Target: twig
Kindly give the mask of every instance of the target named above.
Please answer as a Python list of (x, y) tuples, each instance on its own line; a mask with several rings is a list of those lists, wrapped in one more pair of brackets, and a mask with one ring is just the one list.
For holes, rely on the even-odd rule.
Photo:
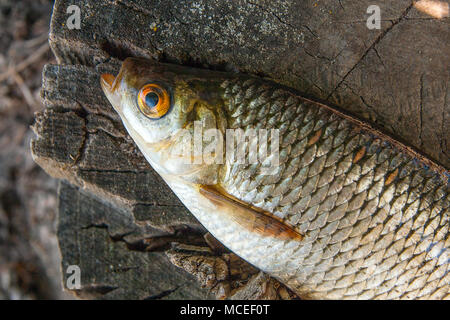
[(40, 44), (45, 41), (48, 41), (48, 34), (49, 33), (45, 32), (40, 35), (34, 38), (28, 40), (22, 41), (22, 43), (25, 47), (30, 48)]
[(15, 73), (19, 73), (30, 65), (37, 61), (41, 56), (47, 52), (49, 48), (49, 45), (50, 44), (46, 43), (41, 46), (31, 55), (26, 59), (21, 62), (14, 67), (1, 74), (0, 75), (0, 82), (4, 81)]
[(13, 69), (12, 70), (12, 76), (18, 86), (24, 97), (31, 110), (35, 107), (36, 103), (36, 102), (30, 90), (26, 84), (25, 83), (22, 77)]

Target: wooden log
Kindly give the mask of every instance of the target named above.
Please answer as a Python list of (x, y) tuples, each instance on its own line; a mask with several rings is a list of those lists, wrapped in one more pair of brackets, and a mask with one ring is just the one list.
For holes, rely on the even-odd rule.
[[(50, 44), (59, 64), (44, 68), (42, 96), (47, 110), (36, 115), (35, 136), (31, 147), (35, 161), (53, 176), (62, 179), (76, 187), (63, 186), (59, 195), (61, 200), (59, 233), (64, 265), (72, 263), (73, 253), (95, 241), (104, 243), (83, 254), (83, 259), (75, 259), (86, 272), (85, 292), (93, 292), (96, 283), (105, 287), (93, 296), (121, 298), (170, 297), (207, 298), (206, 294), (187, 272), (169, 267), (170, 263), (160, 252), (154, 256), (138, 256), (150, 249), (165, 250), (168, 244), (175, 242), (203, 245), (204, 229), (171, 192), (161, 179), (149, 166), (125, 131), (118, 117), (105, 98), (99, 85), (99, 75), (104, 72), (117, 73), (121, 60), (129, 56), (141, 56), (161, 61), (227, 71), (248, 73), (269, 78), (297, 89), (305, 95), (332, 104), (374, 124), (407, 144), (416, 148), (448, 168), (450, 164), (449, 146), (450, 127), (446, 125), (450, 116), (448, 97), (448, 18), (433, 19), (416, 10), (411, 1), (386, 1), (379, 4), (381, 11), (381, 29), (367, 29), (367, 12), (370, 1), (248, 1), (230, 2), (218, 1), (83, 0), (75, 2), (81, 11), (81, 29), (68, 29), (67, 25), (69, 0), (56, 0), (51, 25)], [(148, 291), (136, 281), (125, 284), (127, 278), (118, 273), (116, 279), (109, 278), (106, 254), (104, 267), (93, 268), (88, 259), (105, 252), (108, 247), (125, 261), (140, 261), (145, 264), (161, 259), (164, 268), (150, 271), (158, 274), (146, 277)], [(96, 227), (84, 229), (88, 224), (71, 218), (74, 213), (87, 218), (82, 211), (89, 210), (108, 230)], [(104, 216), (91, 205), (95, 200), (115, 213)], [(186, 285), (186, 289), (178, 289), (168, 294), (176, 278)], [(114, 235), (125, 235), (129, 230), (134, 230), (125, 241), (113, 242)], [(133, 280), (142, 269), (130, 270)], [(262, 276), (251, 282), (252, 289), (261, 280)], [(112, 225), (120, 225), (120, 232), (114, 232)], [(81, 236), (82, 242), (74, 242), (74, 235)], [(130, 249), (131, 242), (140, 252)], [(240, 293), (243, 298), (252, 294)]]
[(81, 273), (81, 288), (72, 290), (81, 298), (125, 299), (212, 299), (207, 289), (202, 289), (194, 277), (173, 265), (166, 257), (163, 252), (144, 252), (140, 250), (138, 239), (144, 239), (149, 233), (148, 228), (135, 224), (132, 214), (125, 210), (121, 210), (92, 197), (67, 184), (61, 184), (59, 192), (59, 211), (60, 215), (58, 233), (60, 248), (63, 255), (62, 267), (65, 286), (71, 273), (65, 273), (71, 265), (79, 266)]

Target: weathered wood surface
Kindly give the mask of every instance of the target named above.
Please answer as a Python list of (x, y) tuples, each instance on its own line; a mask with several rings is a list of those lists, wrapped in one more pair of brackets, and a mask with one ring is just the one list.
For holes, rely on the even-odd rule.
[[(204, 245), (202, 235), (205, 231), (153, 171), (127, 135), (118, 118), (101, 91), (98, 76), (103, 72), (117, 73), (121, 60), (129, 56), (142, 56), (168, 62), (266, 76), (297, 89), (305, 94), (331, 103), (375, 124), (407, 144), (417, 148), (448, 168), (450, 164), (450, 139), (448, 91), (449, 67), (448, 18), (437, 20), (418, 12), (408, 0), (380, 2), (382, 22), (380, 31), (366, 28), (367, 8), (373, 1), (240, 1), (232, 2), (215, 0), (209, 1), (84, 0), (75, 2), (81, 8), (81, 30), (66, 28), (67, 8), (74, 1), (56, 0), (51, 26), (50, 43), (60, 65), (51, 65), (44, 68), (42, 94), (46, 110), (36, 116), (35, 131), (37, 135), (31, 146), (34, 158), (48, 173), (82, 189), (64, 185), (60, 192), (60, 218), (59, 235), (64, 267), (76, 260), (87, 273), (85, 292), (97, 292), (96, 297), (133, 298), (157, 297), (178, 298), (206, 298), (209, 294), (186, 272), (178, 270), (160, 253), (147, 253), (149, 249), (166, 250), (168, 241)], [(123, 270), (114, 262), (116, 258), (124, 262), (126, 273), (107, 269)], [(187, 284), (172, 291), (176, 281)], [(148, 266), (157, 260), (161, 268)], [(260, 277), (251, 280), (253, 290)], [(91, 265), (96, 255), (104, 257)], [(172, 262), (182, 265), (172, 254)], [(137, 281), (147, 271), (153, 273)], [(237, 296), (250, 297), (251, 293), (247, 292)], [(140, 269), (132, 268), (139, 261)], [(91, 290), (97, 285), (104, 289)]]
[(81, 278), (82, 288), (74, 291), (80, 298), (129, 299), (200, 299), (211, 298), (206, 289), (201, 289), (193, 276), (187, 276), (183, 270), (178, 268), (170, 262), (163, 252), (141, 252), (142, 247), (146, 245), (140, 242), (148, 232), (146, 226), (139, 226), (134, 223), (132, 214), (126, 210), (121, 210), (91, 197), (66, 184), (61, 184), (59, 192), (60, 199), (59, 208), (60, 216), (58, 234), (60, 241), (60, 247), (63, 254), (62, 270), (67, 270), (70, 265), (78, 265), (81, 270)]

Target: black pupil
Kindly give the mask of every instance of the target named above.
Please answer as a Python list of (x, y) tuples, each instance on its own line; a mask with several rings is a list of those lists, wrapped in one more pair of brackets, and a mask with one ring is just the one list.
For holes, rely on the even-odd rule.
[(159, 102), (159, 98), (157, 94), (153, 92), (149, 92), (145, 97), (145, 102), (147, 106), (151, 108), (155, 107), (158, 103)]

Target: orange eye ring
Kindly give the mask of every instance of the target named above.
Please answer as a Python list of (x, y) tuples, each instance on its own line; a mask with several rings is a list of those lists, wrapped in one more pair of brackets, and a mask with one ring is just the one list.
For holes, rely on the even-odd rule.
[(137, 100), (140, 111), (146, 116), (152, 119), (158, 119), (164, 116), (168, 111), (170, 107), (170, 99), (169, 95), (167, 91), (157, 84), (147, 84), (142, 87), (139, 92)]

